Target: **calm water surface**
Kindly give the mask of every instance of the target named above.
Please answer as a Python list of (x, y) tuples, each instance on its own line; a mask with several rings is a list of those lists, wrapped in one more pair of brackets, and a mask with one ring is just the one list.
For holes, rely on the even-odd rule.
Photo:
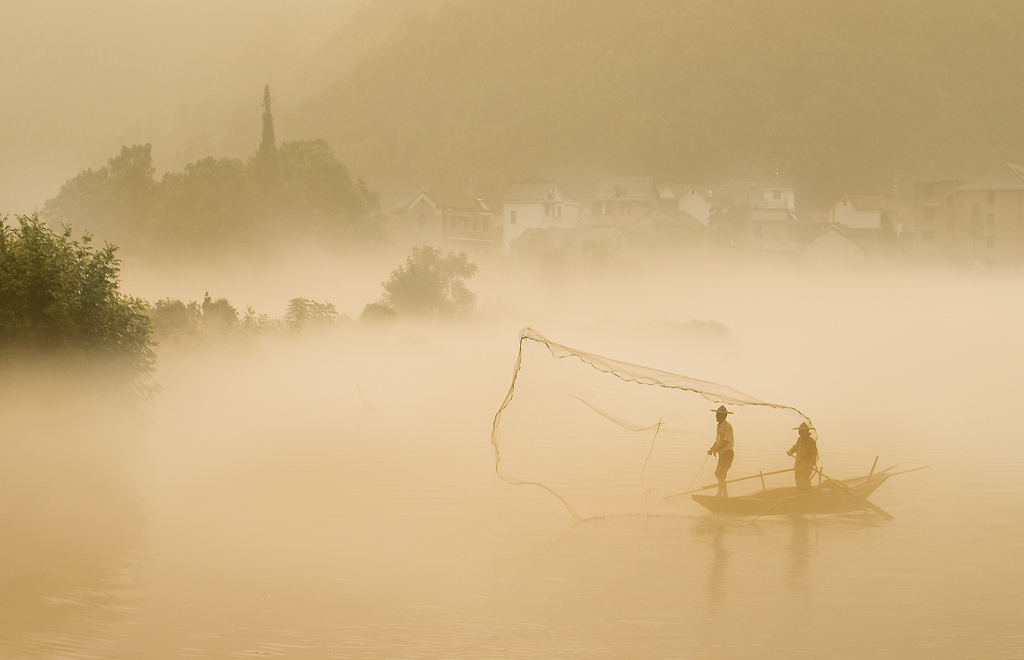
[[(968, 360), (950, 366), (963, 389), (928, 384), (926, 396), (914, 398), (904, 388), (913, 375), (895, 367), (892, 378), (871, 385), (881, 400), (903, 402), (887, 410), (852, 408), (841, 384), (831, 394), (808, 385), (803, 408), (820, 412), (819, 427), (842, 427), (821, 440), (829, 471), (842, 477), (863, 474), (880, 452), (881, 464), (932, 465), (931, 469), (891, 479), (872, 499), (897, 517), (889, 523), (865, 516), (743, 520), (716, 519), (689, 503), (674, 517), (627, 517), (575, 522), (555, 499), (539, 489), (511, 486), (495, 478), (489, 437), (491, 418), (505, 391), (514, 353), (509, 345), (481, 347), (473, 360), (451, 366), (454, 347), (410, 349), (416, 360), (373, 375), (372, 361), (344, 354), (325, 359), (313, 353), (218, 364), (186, 359), (161, 366), (165, 394), (140, 448), (111, 476), (90, 478), (92, 467), (74, 460), (57, 475), (43, 468), (61, 452), (6, 456), (6, 470), (48, 475), (7, 486), (2, 512), (6, 517), (0, 655), (5, 658), (207, 658), (271, 656), (321, 658), (1024, 658), (1024, 533), (1021, 434), (1008, 410), (996, 415), (977, 410), (1003, 394), (977, 390), (991, 374), (1019, 367), (1020, 349), (973, 381)], [(684, 487), (700, 465), (702, 446), (679, 482)], [(429, 386), (448, 367), (443, 387)]]

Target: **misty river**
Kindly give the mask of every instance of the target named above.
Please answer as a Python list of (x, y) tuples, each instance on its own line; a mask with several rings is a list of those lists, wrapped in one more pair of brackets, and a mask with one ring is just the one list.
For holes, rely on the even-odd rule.
[[(566, 287), (537, 302), (529, 285), (503, 291), (482, 287), (479, 318), (468, 324), (396, 329), (389, 334), (268, 343), (254, 353), (161, 352), (157, 378), (162, 388), (147, 423), (118, 425), (86, 402), (58, 393), (40, 403), (8, 390), (1, 404), (0, 531), (0, 658), (208, 658), (269, 656), (311, 658), (1021, 658), (1024, 652), (1020, 602), (1024, 586), (1024, 448), (1020, 407), (1024, 369), (1024, 283), (1016, 277), (899, 273), (821, 278), (763, 277), (618, 282), (616, 291)], [(732, 385), (753, 395), (798, 406), (815, 418), (824, 468), (840, 477), (864, 474), (873, 462), (929, 469), (892, 478), (872, 497), (895, 521), (864, 515), (745, 519), (717, 518), (688, 501), (671, 517), (617, 517), (577, 522), (553, 496), (537, 487), (509, 485), (496, 477), (490, 424), (509, 386), (520, 329), (527, 324), (564, 343), (620, 359)], [(662, 320), (714, 319), (729, 327), (730, 337), (679, 336)], [(677, 481), (682, 490), (696, 474), (713, 436), (696, 444)], [(737, 421), (737, 475), (787, 465), (781, 450), (775, 466), (743, 463), (742, 423)], [(714, 481), (709, 467), (697, 484)]]

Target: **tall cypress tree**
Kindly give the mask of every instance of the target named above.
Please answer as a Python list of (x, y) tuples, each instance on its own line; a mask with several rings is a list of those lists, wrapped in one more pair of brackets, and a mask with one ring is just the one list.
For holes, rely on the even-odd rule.
[(280, 181), (280, 168), (273, 121), (269, 84), (267, 84), (264, 91), (262, 125), (262, 139), (255, 158), (256, 173), (259, 184), (266, 189), (275, 189)]

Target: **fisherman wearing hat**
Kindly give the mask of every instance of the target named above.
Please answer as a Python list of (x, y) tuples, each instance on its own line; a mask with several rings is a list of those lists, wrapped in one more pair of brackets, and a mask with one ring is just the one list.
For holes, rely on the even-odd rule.
[(728, 496), (726, 481), (726, 477), (734, 458), (734, 437), (732, 425), (727, 420), (727, 416), (731, 413), (722, 405), (712, 412), (716, 412), (717, 428), (715, 444), (707, 451), (708, 455), (717, 455), (719, 460), (715, 473), (718, 483), (718, 496)]
[(798, 430), (798, 438), (795, 444), (788, 450), (787, 454), (794, 457), (794, 468), (796, 485), (799, 490), (805, 490), (811, 488), (811, 478), (814, 472), (818, 456), (816, 441), (811, 435), (812, 428), (805, 421), (793, 430)]

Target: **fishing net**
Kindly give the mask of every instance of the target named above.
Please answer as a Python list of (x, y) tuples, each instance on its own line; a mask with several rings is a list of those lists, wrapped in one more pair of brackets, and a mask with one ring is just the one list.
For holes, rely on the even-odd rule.
[[(509, 392), (494, 418), (492, 433), (497, 476), (515, 485), (531, 485), (545, 489), (560, 500), (576, 519), (621, 515), (668, 515), (694, 511), (688, 497), (665, 498), (713, 482), (716, 459), (706, 453), (715, 440), (716, 422), (713, 409), (724, 404), (734, 413), (729, 418), (735, 433), (735, 462), (728, 478), (793, 467), (785, 453), (797, 438), (796, 426), (810, 419), (796, 408), (762, 401), (730, 387), (611, 359), (558, 344), (527, 328), (520, 335), (520, 347)], [(762, 487), (756, 478), (749, 487)], [(786, 485), (776, 477), (772, 485)]]

